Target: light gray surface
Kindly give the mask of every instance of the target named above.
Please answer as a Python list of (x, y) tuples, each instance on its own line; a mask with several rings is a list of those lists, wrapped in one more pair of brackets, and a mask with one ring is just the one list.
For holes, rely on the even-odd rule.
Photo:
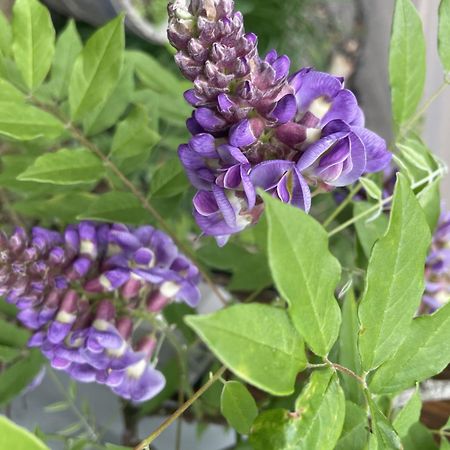
[[(355, 78), (358, 96), (365, 111), (368, 126), (378, 132), (389, 142), (392, 138), (389, 88), (388, 75), (388, 62), (390, 31), (394, 4), (394, 0), (362, 0), (367, 24), (366, 42), (361, 57), (361, 63)], [(450, 85), (444, 92), (429, 108), (423, 128), (423, 136), (427, 145), (450, 166)], [(438, 57), (437, 48), (437, 15), (439, 0), (414, 0), (422, 17), (427, 45), (427, 76), (423, 104), (439, 88), (443, 80), (443, 70)], [(446, 175), (442, 188), (442, 195), (450, 208), (450, 176)]]

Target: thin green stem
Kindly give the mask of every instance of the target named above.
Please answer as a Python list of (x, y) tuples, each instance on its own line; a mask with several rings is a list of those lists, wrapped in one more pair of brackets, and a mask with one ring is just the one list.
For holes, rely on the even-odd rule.
[(73, 412), (80, 421), (83, 426), (90, 437), (94, 442), (98, 442), (98, 437), (96, 432), (90, 425), (73, 400), (68, 394), (66, 388), (58, 378), (51, 368), (48, 372), (52, 380), (60, 392), (64, 397)]
[(326, 358), (325, 359), (326, 362), (317, 364), (307, 364), (307, 368), (309, 369), (313, 369), (329, 367), (333, 368), (333, 369), (341, 372), (356, 379), (359, 383), (361, 383), (363, 387), (367, 387), (366, 382), (364, 378), (356, 374), (355, 372), (348, 368), (337, 363), (333, 363)]
[(322, 224), (325, 228), (343, 211), (352, 200), (354, 195), (361, 189), (361, 183), (358, 182), (354, 187), (348, 194), (346, 197), (336, 209), (326, 218)]
[[(391, 202), (393, 198), (393, 195), (381, 200), (376, 204), (372, 207), (358, 214), (330, 231), (327, 235), (330, 237), (340, 232), (367, 216), (377, 211), (381, 207)], [(447, 172), (447, 168), (439, 168), (426, 177), (411, 185), (412, 190), (422, 186), (435, 179), (442, 176)]]
[(214, 373), (206, 383), (199, 389), (195, 393), (192, 397), (191, 397), (182, 405), (170, 416), (151, 434), (139, 444), (135, 448), (134, 450), (147, 450), (152, 442), (175, 421), (202, 395), (217, 381), (218, 381), (225, 371), (226, 369), (223, 365), (218, 371)]

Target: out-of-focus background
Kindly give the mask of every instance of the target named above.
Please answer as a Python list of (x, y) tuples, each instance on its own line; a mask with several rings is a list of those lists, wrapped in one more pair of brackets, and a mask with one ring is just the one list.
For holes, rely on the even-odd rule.
[[(261, 52), (273, 48), (290, 56), (293, 70), (308, 65), (346, 77), (348, 86), (355, 91), (366, 114), (368, 126), (390, 141), (392, 137), (388, 75), (388, 51), (394, 0), (236, 0), (237, 6), (245, 15), (247, 30), (258, 34)], [(150, 53), (166, 66), (176, 71), (165, 37), (165, 28), (167, 0), (42, 0), (52, 11), (55, 26), (59, 29), (65, 25), (68, 17), (75, 17), (83, 37), (88, 36), (93, 28), (107, 21), (123, 10), (127, 13), (127, 45)], [(60, 376), (61, 390), (55, 389), (54, 380), (45, 378), (42, 388), (14, 402), (9, 412), (16, 421), (32, 429), (37, 420), (46, 431), (61, 430), (73, 421), (70, 411), (45, 416), (41, 414), (43, 406), (62, 399), (68, 382), (66, 376)], [(422, 123), (424, 140), (433, 151), (450, 165), (450, 86), (432, 103)], [(424, 98), (424, 102), (442, 85), (443, 77), (436, 47), (438, 0), (414, 0), (422, 17), (428, 48), (428, 71)], [(102, 388), (86, 385), (78, 389), (80, 404), (87, 401), (101, 425), (108, 429), (106, 440), (118, 443), (122, 430), (121, 419), (113, 414), (119, 410), (118, 399)], [(198, 438), (198, 429), (192, 424), (183, 427), (183, 450), (218, 450), (233, 445), (233, 435), (221, 426), (211, 426)], [(170, 430), (156, 441), (156, 448), (163, 450), (174, 448), (175, 430)], [(153, 418), (140, 422), (140, 435), (147, 434), (158, 425), (161, 418)], [(441, 191), (450, 207), (450, 176), (447, 176)], [(0, 0), (0, 9), (7, 15), (11, 14), (13, 0)], [(442, 402), (435, 410), (437, 415), (445, 411), (450, 414), (450, 404)], [(433, 408), (428, 408), (426, 420), (433, 424)]]

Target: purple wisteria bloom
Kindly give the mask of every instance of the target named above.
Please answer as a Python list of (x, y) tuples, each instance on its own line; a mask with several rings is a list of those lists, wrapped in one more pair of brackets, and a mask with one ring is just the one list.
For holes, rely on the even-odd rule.
[(148, 225), (135, 229), (119, 224), (99, 224), (90, 221), (67, 227), (63, 234), (37, 227), (33, 229), (30, 237), (19, 227), (9, 238), (0, 231), (0, 295), (18, 308), (18, 319), (34, 333), (29, 342), (30, 347), (39, 347), (53, 368), (67, 372), (74, 379), (83, 382), (96, 382), (108, 385), (117, 394), (136, 403), (154, 397), (165, 385), (164, 376), (153, 367), (150, 361), (156, 344), (154, 333), (136, 341), (135, 311), (160, 312), (170, 301), (181, 301), (195, 307), (201, 297), (198, 289), (199, 271), (177, 248), (173, 241), (164, 233)]
[(450, 212), (442, 213), (436, 230), (433, 236), (432, 245), (426, 261), (425, 275), (426, 285), (425, 292), (423, 298), (423, 305), (429, 311), (433, 311), (445, 304), (450, 300)]
[(193, 82), (194, 87), (185, 93), (185, 98), (195, 109), (192, 117), (187, 120), (187, 127), (193, 136), (188, 143), (180, 146), (179, 156), (191, 182), (199, 190), (194, 199), (194, 213), (197, 223), (205, 234), (215, 236), (220, 245), (224, 244), (230, 235), (257, 221), (263, 210), (262, 200), (255, 194), (258, 187), (283, 201), (309, 211), (311, 204), (310, 186), (319, 186), (327, 190), (352, 184), (365, 173), (380, 171), (389, 164), (391, 157), (384, 140), (364, 127), (364, 116), (352, 92), (344, 87), (343, 79), (308, 68), (304, 68), (290, 76), (290, 59), (272, 50), (263, 58), (258, 55), (256, 35), (245, 32), (242, 13), (235, 11), (233, 0), (174, 0), (169, 6), (168, 39), (178, 51), (175, 60), (184, 76)]

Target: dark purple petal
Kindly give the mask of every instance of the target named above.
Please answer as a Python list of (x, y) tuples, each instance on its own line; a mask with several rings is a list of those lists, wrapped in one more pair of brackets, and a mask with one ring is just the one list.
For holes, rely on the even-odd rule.
[(254, 186), (267, 190), (275, 188), (278, 183), (282, 177), (285, 173), (293, 168), (295, 164), (293, 162), (281, 160), (274, 160), (272, 161), (266, 161), (261, 163), (257, 165), (251, 170), (250, 175), (250, 179)]
[(269, 112), (267, 116), (269, 119), (281, 124), (288, 122), (293, 119), (296, 114), (297, 110), (296, 100), (294, 95), (288, 94), (279, 100), (275, 105), (272, 111)]
[(209, 108), (202, 107), (196, 110), (195, 110), (194, 114), (195, 118), (202, 128), (207, 131), (212, 132), (218, 131), (223, 129), (227, 124), (225, 120), (219, 115)]

